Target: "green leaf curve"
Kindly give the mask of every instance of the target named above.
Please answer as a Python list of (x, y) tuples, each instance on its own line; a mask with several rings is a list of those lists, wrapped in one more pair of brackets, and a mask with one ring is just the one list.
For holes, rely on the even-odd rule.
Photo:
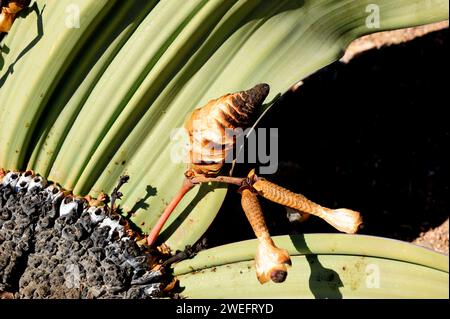
[[(125, 210), (133, 212), (132, 220), (145, 232), (150, 229), (180, 184), (186, 165), (170, 161), (173, 143), (170, 138), (172, 129), (182, 126), (185, 116), (196, 107), (223, 94), (248, 88), (261, 81), (271, 85), (269, 100), (288, 89), (291, 85), (339, 58), (350, 41), (367, 33), (434, 22), (448, 18), (448, 2), (443, 0), (380, 0), (376, 1), (330, 0), (239, 1), (229, 0), (112, 1), (102, 0), (36, 0), (33, 11), (16, 20), (11, 33), (2, 41), (11, 51), (4, 56), (4, 66), (0, 73), (0, 167), (11, 169), (31, 168), (80, 195), (110, 192), (122, 173), (131, 175), (130, 183), (123, 188), (125, 198), (122, 204)], [(213, 185), (194, 191), (186, 197), (170, 219), (162, 236), (172, 248), (178, 249), (197, 240), (213, 220), (226, 194), (226, 188)], [(66, 26), (69, 5), (79, 6), (81, 28), (71, 29)], [(377, 5), (380, 13), (380, 28), (369, 28), (366, 23), (368, 5)]]
[(292, 236), (275, 236), (274, 240), (277, 246), (287, 249), (291, 255), (292, 265), (288, 270), (287, 280), (280, 284), (269, 283), (261, 286), (257, 280), (253, 260), (257, 245), (257, 239), (222, 246), (203, 251), (192, 259), (181, 262), (174, 267), (174, 274), (178, 276), (183, 296), (190, 298), (368, 298), (449, 298), (449, 265), (448, 256), (411, 244), (395, 240), (371, 236), (336, 234), (305, 234)]

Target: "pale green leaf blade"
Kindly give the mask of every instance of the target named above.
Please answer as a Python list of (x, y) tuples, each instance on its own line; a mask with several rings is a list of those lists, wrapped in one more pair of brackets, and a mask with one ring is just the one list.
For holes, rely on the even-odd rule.
[[(38, 8), (46, 7), (42, 16), (43, 37), (14, 65), (14, 73), (8, 75), (0, 92), (0, 166), (7, 169), (34, 168), (80, 195), (111, 191), (121, 174), (128, 173), (132, 179), (124, 188), (123, 209), (135, 213), (131, 219), (146, 232), (150, 229), (181, 183), (186, 164), (171, 161), (175, 143), (170, 137), (172, 130), (181, 127), (187, 114), (195, 108), (226, 93), (249, 88), (264, 81), (272, 86), (269, 100), (288, 89), (291, 85), (339, 58), (349, 42), (361, 35), (383, 30), (423, 24), (448, 18), (448, 1), (403, 0), (353, 1), (349, 0), (219, 1), (163, 1), (145, 6), (141, 15), (137, 15), (134, 25), (109, 44), (85, 46), (92, 33), (105, 34), (102, 21), (111, 21), (111, 26), (122, 23), (123, 2), (86, 0), (70, 1), (37, 0)], [(197, 240), (213, 220), (225, 196), (226, 188), (213, 185), (192, 191), (175, 211), (162, 235), (173, 249), (179, 249)], [(5, 41), (11, 51), (5, 59), (5, 67), (0, 73), (1, 77), (36, 33), (37, 17), (31, 15), (19, 20)], [(84, 81), (74, 90), (80, 73), (65, 71), (76, 69), (80, 48), (87, 48), (84, 57), (92, 57), (100, 46), (106, 51)], [(81, 28), (73, 30), (64, 27), (67, 6), (72, 3), (79, 5), (81, 14)], [(67, 104), (58, 106), (61, 113), (55, 121), (46, 119), (45, 112), (51, 110), (50, 97), (58, 101), (71, 97)], [(373, 12), (367, 9), (375, 4), (379, 10), (381, 26), (374, 28), (366, 22)]]
[(335, 234), (307, 234), (292, 236), (281, 236), (273, 237), (276, 245), (288, 250), (292, 258), (292, 265), (289, 269), (286, 281), (278, 284), (272, 283), (261, 285), (257, 279), (253, 260), (257, 245), (257, 239), (222, 246), (203, 251), (192, 259), (181, 262), (174, 267), (174, 274), (178, 276), (183, 296), (190, 298), (381, 298), (448, 298), (449, 294), (448, 256), (408, 243), (390, 239), (370, 236)]

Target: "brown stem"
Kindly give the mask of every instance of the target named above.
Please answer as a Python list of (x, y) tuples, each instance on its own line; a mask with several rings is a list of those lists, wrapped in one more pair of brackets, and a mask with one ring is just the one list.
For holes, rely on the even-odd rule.
[(185, 195), (188, 192), (197, 184), (211, 182), (218, 182), (237, 185), (241, 186), (246, 178), (241, 178), (226, 176), (207, 177), (203, 175), (196, 175), (190, 177), (188, 173), (181, 187), (178, 192), (166, 208), (147, 238), (147, 243), (149, 246), (153, 245), (156, 241), (159, 234), (162, 228), (166, 222), (173, 211)]
[(121, 175), (117, 185), (113, 190), (110, 197), (111, 199), (111, 213), (114, 213), (115, 211), (115, 202), (117, 199), (121, 199), (121, 198), (123, 195), (119, 190), (123, 185), (124, 184), (128, 182), (129, 178), (129, 176), (127, 175), (123, 175), (122, 177)]
[(183, 183), (178, 192), (166, 208), (154, 227), (152, 229), (147, 239), (147, 243), (150, 247), (155, 243), (158, 236), (162, 228), (175, 208), (185, 195), (187, 193), (196, 185), (188, 178), (185, 178)]
[(257, 195), (248, 189), (243, 189), (241, 194), (242, 194), (241, 204), (246, 215), (259, 242), (257, 252), (255, 257), (257, 277), (261, 284), (263, 284), (270, 280), (277, 283), (282, 282), (286, 279), (287, 273), (287, 265), (291, 265), (291, 261), (288, 252), (275, 246), (275, 245), (271, 238), (265, 222), (261, 207), (257, 198)]
[(257, 195), (248, 189), (244, 189), (241, 194), (242, 196), (241, 200), (241, 204), (248, 220), (257, 238), (261, 240), (266, 241), (270, 240), (270, 235), (263, 216), (262, 209), (257, 198)]
[(225, 176), (207, 177), (202, 175), (198, 175), (191, 178), (192, 183), (197, 184), (201, 183), (214, 182), (218, 182), (237, 185), (237, 186), (241, 186), (243, 182), (246, 178), (233, 177), (229, 176)]
[(339, 209), (329, 209), (313, 202), (300, 194), (294, 193), (280, 186), (261, 178), (254, 178), (255, 182), (251, 186), (258, 192), (258, 194), (269, 200), (290, 208), (303, 212), (317, 216), (321, 218), (340, 231), (347, 233), (356, 233), (362, 221), (360, 213), (355, 211), (343, 208)]

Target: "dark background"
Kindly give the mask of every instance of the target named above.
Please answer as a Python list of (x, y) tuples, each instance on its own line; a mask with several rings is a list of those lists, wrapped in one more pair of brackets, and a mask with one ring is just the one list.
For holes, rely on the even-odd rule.
[[(356, 56), (347, 64), (337, 62), (304, 80), (304, 85), (295, 92), (290, 92), (283, 97), (279, 104), (274, 106), (263, 119), (259, 127), (279, 127), (279, 168), (277, 173), (267, 178), (296, 192), (300, 192), (317, 203), (332, 208), (350, 208), (361, 212), (365, 222), (360, 233), (412, 241), (424, 231), (441, 225), (449, 216), (450, 200), (449, 182), (450, 178), (450, 118), (448, 111), (447, 93), (449, 89), (447, 77), (449, 49), (448, 28), (404, 43), (367, 51)], [(205, 236), (210, 247), (255, 237), (240, 205), (240, 197), (235, 188), (231, 188), (217, 217)], [(291, 233), (337, 232), (320, 219), (312, 217), (304, 223), (290, 224), (286, 217), (286, 210), (281, 206), (261, 200), (271, 235)], [(252, 166), (238, 165), (234, 176), (245, 176)]]

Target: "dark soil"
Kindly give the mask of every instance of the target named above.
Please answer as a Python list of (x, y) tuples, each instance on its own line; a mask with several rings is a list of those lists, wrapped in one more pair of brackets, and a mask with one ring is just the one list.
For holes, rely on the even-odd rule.
[(163, 288), (172, 279), (158, 270), (153, 271), (149, 269), (156, 257), (138, 246), (135, 241), (128, 238), (122, 225), (120, 216), (109, 211), (106, 207), (89, 207), (85, 201), (71, 197), (59, 197), (63, 193), (40, 187), (31, 189), (28, 182), (17, 182), (18, 177), (13, 178), (17, 181), (0, 183), (0, 298), (150, 298), (164, 296)]
[[(412, 241), (425, 232), (439, 226), (448, 219), (450, 208), (450, 158), (448, 150), (450, 146), (450, 124), (446, 110), (449, 45), (448, 29), (431, 33), (401, 44), (369, 50), (352, 58), (349, 63), (336, 62), (305, 80), (303, 85), (295, 92), (289, 92), (268, 113), (258, 127), (274, 127), (279, 129), (279, 168), (277, 173), (267, 178), (294, 191), (299, 192), (316, 202), (331, 208), (344, 207), (360, 211), (365, 221), (360, 233)], [(206, 235), (211, 247), (241, 240), (255, 238), (240, 206), (240, 195), (231, 189), (220, 212)], [(271, 234), (330, 232), (337, 232), (319, 218), (310, 218), (307, 222), (299, 224), (289, 224), (284, 207), (263, 201), (263, 207)], [(235, 176), (245, 176), (251, 167), (243, 165), (235, 171)], [(448, 231), (447, 227), (447, 248), (448, 252)]]

